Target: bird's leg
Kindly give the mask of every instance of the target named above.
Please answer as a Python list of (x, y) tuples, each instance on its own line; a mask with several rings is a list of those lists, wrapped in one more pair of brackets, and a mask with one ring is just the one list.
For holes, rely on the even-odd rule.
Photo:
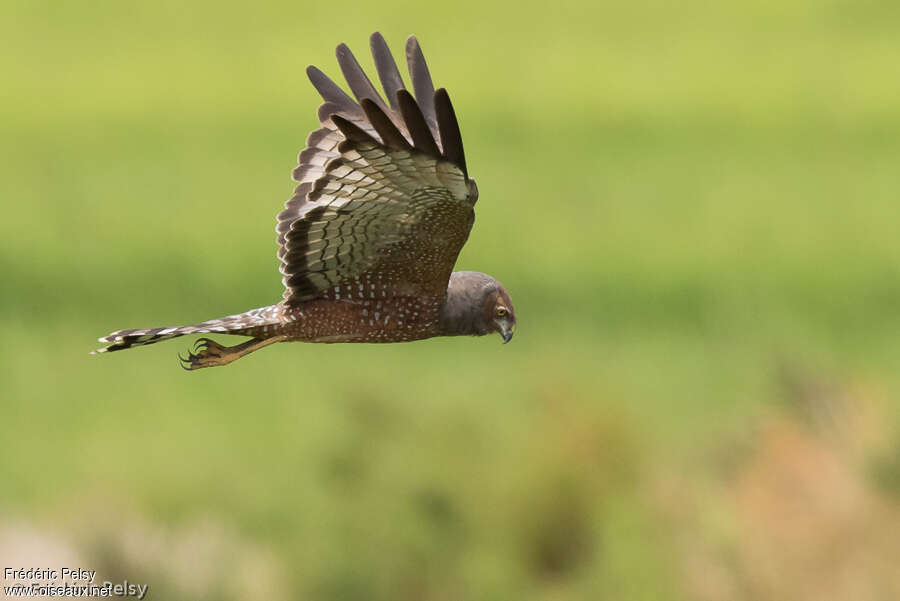
[(256, 338), (234, 346), (225, 347), (208, 338), (201, 338), (197, 340), (193, 353), (189, 353), (187, 358), (179, 357), (183, 368), (189, 371), (209, 367), (226, 365), (254, 351), (274, 343), (286, 340), (287, 336), (276, 336), (264, 339)]

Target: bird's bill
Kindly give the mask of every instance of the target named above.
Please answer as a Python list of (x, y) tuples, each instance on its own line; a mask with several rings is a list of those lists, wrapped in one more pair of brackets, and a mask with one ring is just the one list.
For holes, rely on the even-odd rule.
[(501, 335), (504, 344), (508, 343), (513, 337), (515, 330), (515, 325), (510, 323), (503, 321), (498, 323), (500, 336)]

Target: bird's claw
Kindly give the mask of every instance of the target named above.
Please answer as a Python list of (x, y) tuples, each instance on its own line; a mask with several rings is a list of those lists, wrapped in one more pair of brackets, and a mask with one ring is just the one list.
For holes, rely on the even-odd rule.
[(228, 364), (231, 361), (226, 359), (224, 352), (226, 349), (211, 339), (203, 337), (197, 340), (194, 345), (193, 352), (189, 352), (187, 357), (178, 356), (182, 368), (188, 371), (209, 367)]

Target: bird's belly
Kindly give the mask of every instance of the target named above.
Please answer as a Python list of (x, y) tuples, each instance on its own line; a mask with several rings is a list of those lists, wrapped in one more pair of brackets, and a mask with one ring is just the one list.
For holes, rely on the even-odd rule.
[(384, 299), (354, 300), (317, 299), (296, 307), (286, 307), (282, 317), (281, 330), (293, 340), (326, 343), (352, 342), (361, 343), (381, 343), (419, 340), (437, 335), (439, 307), (442, 299), (410, 297), (394, 297)]

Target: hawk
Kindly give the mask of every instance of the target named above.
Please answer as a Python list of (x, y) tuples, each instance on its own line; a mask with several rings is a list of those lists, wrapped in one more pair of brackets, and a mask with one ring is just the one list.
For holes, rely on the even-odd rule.
[(299, 185), (277, 218), (278, 255), (285, 293), (277, 304), (192, 325), (116, 331), (98, 340), (109, 345), (93, 353), (118, 351), (190, 334), (214, 333), (250, 336), (249, 340), (229, 348), (201, 337), (187, 357), (179, 357), (187, 370), (224, 365), (271, 344), (285, 341), (379, 343), (411, 341), (441, 336), (500, 334), (506, 344), (512, 337), (517, 323), (511, 297), (499, 282), (487, 274), (452, 269), (473, 225), (478, 188), (468, 174), (459, 126), (446, 89), (435, 90), (420, 45), (413, 35), (406, 42), (406, 56), (413, 93), (407, 90), (384, 38), (377, 32), (370, 37), (372, 55), (385, 96), (381, 97), (345, 43), (336, 47), (337, 60), (356, 101), (313, 65), (307, 68), (308, 77), (325, 102), (317, 110), (321, 126), (310, 134), (292, 176)]

